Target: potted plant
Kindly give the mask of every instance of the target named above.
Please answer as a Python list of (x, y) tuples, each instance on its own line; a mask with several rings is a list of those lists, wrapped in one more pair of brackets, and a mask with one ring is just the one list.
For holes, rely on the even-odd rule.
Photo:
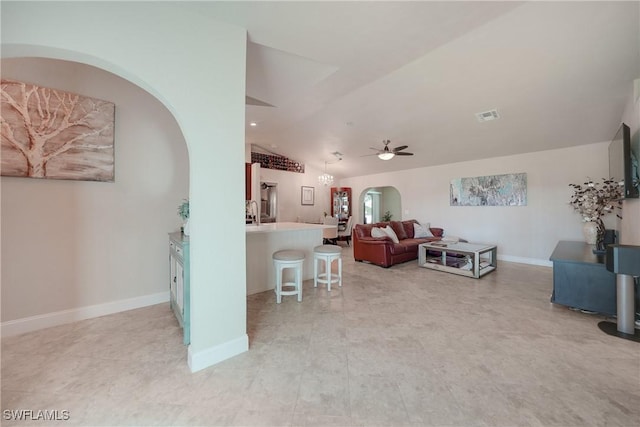
[(183, 201), (178, 207), (177, 212), (183, 222), (182, 232), (188, 236), (190, 231), (189, 228), (189, 199), (183, 199)]
[(382, 218), (383, 223), (384, 222), (390, 222), (393, 215), (392, 215), (388, 209), (384, 214)]
[[(612, 179), (603, 179), (601, 183), (590, 180), (582, 184), (569, 184), (574, 190), (569, 203), (582, 217), (584, 223), (583, 230), (587, 243), (596, 245), (594, 252), (600, 252), (605, 250), (604, 243), (605, 226), (603, 221), (603, 217), (614, 212), (617, 209), (621, 209), (622, 188), (617, 182)], [(620, 214), (616, 214), (617, 218), (621, 218)]]

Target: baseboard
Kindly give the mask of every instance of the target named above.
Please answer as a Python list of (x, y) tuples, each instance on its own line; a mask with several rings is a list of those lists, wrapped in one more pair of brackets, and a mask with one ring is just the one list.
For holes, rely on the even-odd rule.
[(188, 349), (188, 362), (191, 372), (195, 372), (204, 369), (244, 352), (248, 351), (249, 345), (248, 336), (245, 334), (237, 338), (219, 345), (197, 352), (193, 352), (190, 345)]
[(498, 260), (510, 262), (520, 263), (541, 266), (552, 267), (553, 265), (551, 261), (532, 258), (512, 256), (506, 255), (498, 255)]
[(8, 321), (1, 323), (1, 337), (7, 337), (12, 336), (87, 319), (116, 313), (162, 303), (169, 301), (169, 291), (100, 304), (55, 312)]

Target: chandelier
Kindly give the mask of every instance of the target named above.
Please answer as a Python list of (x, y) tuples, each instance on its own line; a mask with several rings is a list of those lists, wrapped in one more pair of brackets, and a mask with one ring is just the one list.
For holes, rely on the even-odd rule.
[(332, 175), (328, 174), (326, 170), (327, 166), (327, 162), (325, 160), (325, 169), (323, 174), (318, 177), (318, 180), (320, 184), (324, 186), (328, 186), (332, 184), (334, 182), (334, 178)]

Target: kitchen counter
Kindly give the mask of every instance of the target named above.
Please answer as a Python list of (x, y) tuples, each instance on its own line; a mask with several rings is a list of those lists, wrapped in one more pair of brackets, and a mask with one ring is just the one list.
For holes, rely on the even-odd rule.
[(246, 225), (246, 233), (261, 233), (282, 232), (287, 231), (310, 230), (316, 229), (321, 230), (325, 228), (330, 228), (335, 226), (320, 224), (315, 224), (292, 222), (276, 222), (274, 223), (266, 223), (258, 225), (250, 224), (252, 225)]
[[(248, 295), (275, 289), (275, 276), (272, 258), (274, 252), (287, 249), (300, 250), (305, 253), (305, 260), (303, 268), (303, 280), (313, 279), (313, 247), (322, 244), (323, 239), (322, 234), (323, 229), (334, 227), (330, 225), (289, 222), (277, 222), (258, 225), (246, 225), (246, 291)], [(285, 270), (285, 275), (292, 272)]]

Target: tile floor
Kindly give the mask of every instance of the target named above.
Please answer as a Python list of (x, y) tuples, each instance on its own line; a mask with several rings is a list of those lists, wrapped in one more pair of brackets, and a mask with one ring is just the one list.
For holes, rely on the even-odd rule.
[[(552, 269), (500, 261), (498, 270), (478, 280), (422, 269), (414, 261), (387, 269), (354, 262), (348, 247), (344, 252), (344, 286), (328, 292), (306, 281), (302, 304), (286, 296), (278, 306), (272, 292), (248, 297), (248, 329), (251, 351), (194, 374), (189, 373), (177, 323), (166, 303), (4, 339), (2, 343), (2, 425), (47, 425), (120, 426), (173, 425), (278, 426), (636, 426), (640, 425), (640, 345), (603, 334), (596, 325), (603, 317), (573, 311), (548, 303), (552, 285)], [(55, 423), (7, 421), (5, 409), (69, 410), (70, 420)]]

